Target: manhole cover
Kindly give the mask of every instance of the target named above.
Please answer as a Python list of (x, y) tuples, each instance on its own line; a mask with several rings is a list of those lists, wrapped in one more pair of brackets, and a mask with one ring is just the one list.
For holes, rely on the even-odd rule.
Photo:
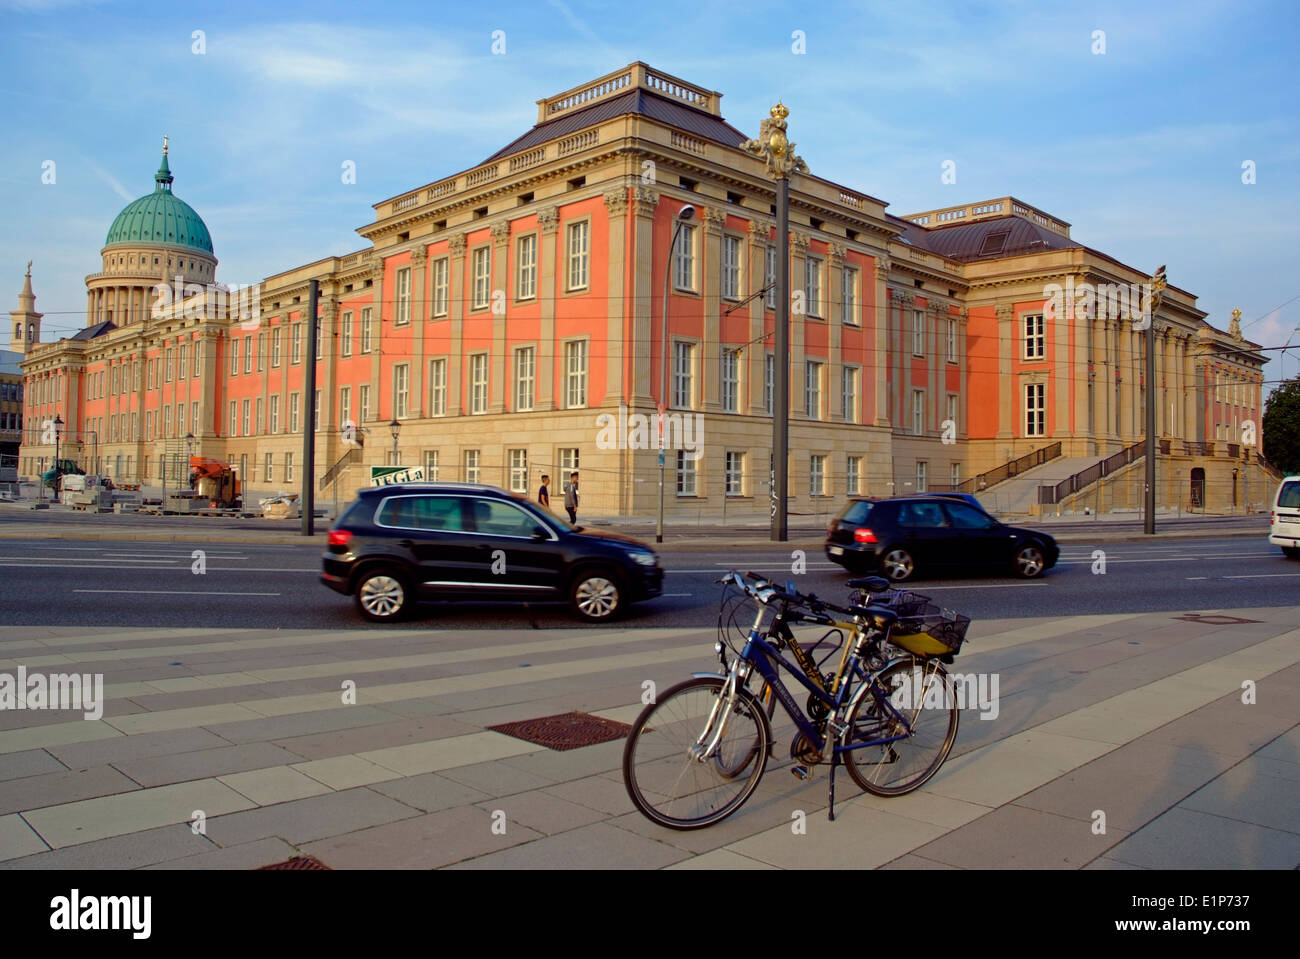
[(302, 857), (294, 857), (287, 861), (266, 866), (258, 867), (258, 871), (265, 870), (320, 870), (333, 871), (328, 866), (313, 856), (304, 856)]
[(631, 725), (580, 712), (571, 712), (488, 727), (492, 730), (558, 751), (569, 750), (624, 738), (630, 731)]
[(1256, 620), (1218, 614), (1186, 614), (1172, 618), (1180, 620), (1212, 625), (1236, 625), (1263, 622)]

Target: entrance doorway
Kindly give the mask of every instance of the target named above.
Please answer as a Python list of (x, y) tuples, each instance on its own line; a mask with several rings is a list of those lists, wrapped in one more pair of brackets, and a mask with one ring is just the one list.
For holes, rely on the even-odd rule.
[(1203, 508), (1205, 500), (1205, 470), (1200, 467), (1191, 469), (1190, 480), (1190, 500), (1192, 509)]

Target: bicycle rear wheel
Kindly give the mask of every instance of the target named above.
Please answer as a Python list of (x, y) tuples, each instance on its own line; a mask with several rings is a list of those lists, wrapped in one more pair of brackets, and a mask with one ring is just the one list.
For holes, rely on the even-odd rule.
[(946, 759), (955, 740), (958, 726), (958, 711), (948, 674), (939, 662), (915, 659), (896, 663), (874, 676), (875, 685), (859, 702), (849, 719), (848, 745), (885, 739), (894, 740), (878, 746), (865, 746), (843, 752), (844, 763), (852, 779), (865, 791), (884, 797), (900, 796), (919, 788), (935, 774)]
[[(721, 719), (727, 705), (720, 695), (726, 683), (724, 678), (694, 678), (669, 689), (635, 720), (624, 751), (623, 770), (625, 786), (637, 810), (656, 823), (679, 830), (697, 829), (716, 823), (739, 809), (756, 788), (767, 764), (770, 730), (761, 705), (749, 690), (741, 689), (724, 723)], [(710, 741), (718, 734), (717, 748), (707, 757), (697, 758), (699, 743)]]

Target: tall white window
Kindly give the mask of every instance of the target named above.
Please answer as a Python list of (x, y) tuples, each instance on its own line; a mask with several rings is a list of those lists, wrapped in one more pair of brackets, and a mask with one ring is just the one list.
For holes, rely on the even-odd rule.
[(301, 362), (302, 358), (302, 345), (303, 337), (302, 332), (303, 323), (294, 323), (291, 327), (291, 364), (297, 364)]
[(841, 320), (844, 325), (858, 325), (859, 321), (858, 317), (857, 294), (859, 272), (857, 268), (846, 266), (841, 270)]
[(823, 261), (817, 257), (807, 256), (805, 260), (805, 283), (806, 305), (807, 314), (816, 317), (824, 316), (821, 306), (822, 276)]
[(427, 482), (437, 482), (439, 478), (439, 461), (440, 459), (438, 450), (427, 450), (424, 455), (425, 478)]
[(349, 357), (353, 355), (353, 314), (350, 310), (342, 314), (341, 322), (340, 343), (340, 354), (344, 357)]
[(1025, 385), (1025, 436), (1046, 436), (1045, 421), (1045, 384), (1038, 383)]
[(164, 425), (162, 434), (164, 438), (169, 438), (173, 435), (171, 430), (172, 420), (172, 408), (168, 406), (163, 409), (163, 419)]
[(228, 433), (229, 436), (238, 436), (238, 425), (236, 412), (237, 406), (236, 401), (232, 400), (229, 402)]
[(915, 491), (918, 493), (923, 493), (927, 491), (928, 475), (928, 463), (925, 461), (917, 461), (916, 466), (916, 486)]
[(697, 463), (694, 453), (681, 449), (677, 453), (677, 496), (697, 496), (697, 473), (696, 469)]
[(517, 299), (533, 299), (536, 295), (537, 259), (537, 234), (530, 234), (520, 238), (517, 243)]
[(446, 316), (448, 312), (449, 296), (449, 259), (444, 257), (434, 261), (432, 271), (432, 315), (436, 317)]
[(297, 392), (292, 392), (289, 397), (289, 432), (294, 433), (300, 431), (300, 416), (301, 394)]
[(842, 367), (842, 416), (846, 422), (855, 423), (859, 422), (858, 413), (858, 384), (860, 371), (854, 367)]
[(269, 482), (273, 481), (273, 453), (267, 452), (264, 456), (264, 482)]
[(491, 248), (485, 245), (475, 249), (472, 254), (472, 308), (476, 309), (485, 308), (489, 305), (491, 293)]
[(925, 353), (925, 315), (923, 310), (913, 310), (913, 340), (912, 351), (914, 356), (923, 356)]
[[(244, 363), (243, 370), (246, 375), (252, 373), (253, 369), (254, 348), (256, 341), (252, 335), (245, 338), (244, 345)], [(183, 360), (181, 364), (183, 370), (184, 365)]]
[[(179, 347), (178, 354), (178, 375), (180, 379), (186, 379), (188, 371), (187, 360), (188, 356), (187, 351), (187, 346), (183, 344)], [(119, 367), (114, 367), (110, 379), (110, 392), (116, 394), (119, 390)]]
[(251, 435), (251, 404), (250, 399), (243, 399), (241, 403), (241, 435), (246, 436)]
[(430, 361), (429, 387), (430, 391), (429, 414), (433, 416), (442, 416), (446, 414), (447, 391), (447, 360), (439, 358)]
[(775, 246), (767, 245), (765, 253), (765, 279), (764, 284), (767, 291), (765, 295), (765, 308), (774, 310), (776, 305), (776, 269), (777, 255)]
[(744, 495), (744, 474), (745, 452), (728, 451), (726, 455), (725, 468), (725, 491), (727, 496), (739, 496)]
[(316, 326), (316, 332), (314, 348), (313, 361), (318, 362), (323, 358), (324, 350), (323, 341), (324, 343), (324, 323), (318, 318)]
[(848, 456), (846, 466), (846, 493), (850, 495), (860, 495), (861, 457), (857, 456)]
[(806, 415), (811, 419), (821, 419), (821, 383), (823, 364), (815, 361), (807, 361), (806, 366), (805, 397), (805, 407)]
[(239, 368), (240, 340), (235, 337), (230, 340), (231, 359), (230, 368), (230, 374), (234, 375), (238, 374)]
[(340, 390), (339, 422), (342, 428), (355, 427), (355, 422), (352, 418), (352, 408), (351, 387), (342, 387)]
[(825, 470), (826, 456), (814, 454), (810, 456), (809, 491), (809, 496), (825, 496)]
[(947, 362), (957, 362), (957, 320), (954, 318), (949, 318), (947, 322), (946, 348), (947, 358)]
[(688, 225), (682, 225), (678, 234), (674, 257), (673, 271), (675, 288), (684, 291), (695, 291), (695, 228)]
[(587, 406), (587, 377), (588, 345), (586, 341), (573, 341), (565, 344), (565, 386), (566, 408), (580, 408)]
[(723, 411), (733, 413), (737, 411), (737, 407), (739, 388), (739, 356), (737, 352), (724, 347), (721, 356), (722, 369), (721, 376), (721, 403)]
[(960, 464), (955, 462), (950, 464), (950, 484), (954, 489), (960, 484)]
[(726, 299), (735, 300), (740, 299), (741, 283), (741, 269), (742, 241), (739, 237), (723, 235), (721, 253), (722, 259), (721, 278), (721, 296)]
[(1023, 359), (1045, 359), (1045, 337), (1044, 316), (1040, 314), (1027, 314), (1023, 317), (1024, 329), (1024, 346)]
[(531, 347), (524, 347), (515, 350), (515, 410), (520, 411), (530, 411), (534, 408), (535, 385), (535, 349)]
[(285, 455), (285, 481), (290, 483), (294, 478), (294, 454), (288, 451)]
[(954, 432), (958, 429), (958, 396), (955, 394), (949, 394), (946, 398), (946, 419), (951, 421)]
[(912, 435), (920, 435), (924, 434), (925, 390), (912, 390)]
[(689, 409), (693, 408), (694, 391), (693, 386), (694, 344), (679, 342), (674, 344), (672, 408)]
[(394, 417), (399, 420), (409, 417), (409, 378), (410, 369), (409, 364), (398, 364), (393, 367), (393, 403)]
[(407, 325), (410, 321), (411, 297), (411, 269), (407, 267), (396, 270), (396, 306), (394, 326)]
[(471, 356), (470, 401), (470, 412), (475, 415), (487, 412), (488, 398), (488, 355), (480, 353)]
[(568, 290), (585, 289), (588, 285), (590, 221), (584, 220), (569, 225), (567, 229)]
[(358, 406), (358, 423), (363, 424), (370, 420), (370, 386), (367, 384), (359, 387)]
[(510, 476), (510, 491), (522, 493), (528, 493), (527, 451), (523, 449), (512, 449), (508, 451)]
[(478, 483), (480, 480), (480, 451), (476, 449), (464, 450), (463, 457), (463, 462), (464, 482), (473, 483)]
[(371, 307), (362, 308), (361, 318), (360, 341), (360, 353), (365, 354), (369, 354), (372, 349), (372, 317), (373, 311)]
[(558, 450), (561, 476), (566, 482), (570, 473), (579, 470), (580, 449), (576, 448), (562, 448)]
[(767, 353), (765, 357), (764, 370), (764, 401), (766, 414), (770, 416), (774, 415), (774, 394), (775, 360), (773, 353)]
[[(258, 334), (257, 365), (257, 371), (262, 373), (265, 369), (267, 352), (268, 350), (268, 333), (264, 331)], [(197, 345), (195, 351), (197, 352)]]

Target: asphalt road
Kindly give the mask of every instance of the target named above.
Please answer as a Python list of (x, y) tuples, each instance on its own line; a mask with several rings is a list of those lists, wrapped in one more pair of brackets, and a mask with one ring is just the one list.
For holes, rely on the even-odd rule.
[[(350, 629), (366, 626), (348, 600), (318, 583), (320, 546), (157, 542), (132, 540), (124, 529), (122, 539), (96, 540), (0, 538), (0, 624), (9, 626), (200, 627)], [(1259, 534), (1232, 538), (1176, 539), (1135, 542), (1064, 542), (1061, 563), (1036, 582), (998, 576), (960, 579), (918, 579), (907, 586), (974, 619), (1115, 612), (1189, 611), (1292, 604), (1300, 594), (1300, 562), (1287, 560)], [(715, 623), (719, 589), (713, 581), (728, 568), (747, 569), (794, 580), (800, 590), (843, 601), (847, 574), (824, 558), (819, 537), (776, 550), (769, 544), (661, 550), (667, 574), (664, 597), (633, 607), (621, 624), (636, 627), (709, 627)], [(376, 629), (571, 628), (577, 624), (562, 606), (426, 605), (411, 622)], [(204, 550), (205, 572), (194, 573), (193, 550)], [(1105, 551), (1105, 573), (1095, 572), (1097, 549)], [(800, 547), (805, 551), (803, 572), (795, 572)]]

